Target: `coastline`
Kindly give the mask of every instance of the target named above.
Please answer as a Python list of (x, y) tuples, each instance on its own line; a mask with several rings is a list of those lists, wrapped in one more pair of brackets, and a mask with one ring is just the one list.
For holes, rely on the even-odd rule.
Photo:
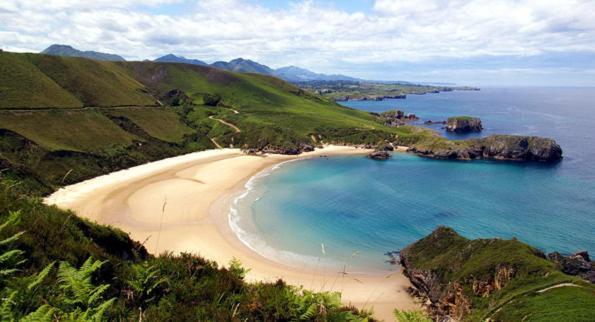
[(298, 267), (270, 260), (257, 253), (241, 241), (229, 226), (229, 213), (233, 200), (246, 189), (245, 185), (252, 177), (283, 162), (316, 157), (355, 154), (365, 154), (371, 151), (343, 146), (328, 146), (322, 149), (296, 156), (278, 155), (255, 156), (247, 155), (236, 149), (209, 150), (163, 160), (102, 176), (61, 189), (46, 199), (46, 203), (74, 211), (80, 216), (99, 223), (115, 226), (130, 234), (133, 239), (143, 243), (150, 253), (157, 254), (167, 251), (175, 253), (187, 252), (197, 254), (225, 266), (231, 259), (236, 258), (249, 270), (246, 280), (256, 282), (273, 282), (281, 278), (289, 284), (299, 286), (316, 291), (341, 291), (344, 304), (373, 310), (378, 319), (393, 320), (393, 308), (416, 309), (420, 307), (406, 291), (410, 283), (400, 271), (392, 271), (382, 275), (362, 274), (347, 274), (334, 270), (308, 266)]

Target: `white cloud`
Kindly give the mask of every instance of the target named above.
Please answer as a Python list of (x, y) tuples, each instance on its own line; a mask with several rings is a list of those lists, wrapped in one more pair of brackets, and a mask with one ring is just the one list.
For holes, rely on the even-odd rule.
[[(45, 0), (1, 0), (0, 5), (0, 45), (8, 50), (39, 51), (53, 43), (67, 43), (84, 50), (99, 50), (117, 53), (131, 59), (145, 59), (171, 52), (208, 61), (234, 58), (240, 56), (257, 60), (275, 66), (292, 64), (333, 72), (341, 62), (356, 64), (430, 61), (434, 59), (508, 55), (535, 55), (545, 52), (595, 52), (595, 2), (587, 0), (506, 0), (502, 1), (478, 0), (462, 1), (430, 0), (424, 1), (376, 0), (370, 12), (349, 12), (317, 5), (315, 1), (296, 1), (284, 9), (270, 10), (251, 1), (231, 0), (205, 0), (201, 1), (165, 0), (144, 1), (142, 7), (134, 0), (107, 1)], [(155, 13), (172, 4), (185, 6), (186, 11), (178, 15)]]

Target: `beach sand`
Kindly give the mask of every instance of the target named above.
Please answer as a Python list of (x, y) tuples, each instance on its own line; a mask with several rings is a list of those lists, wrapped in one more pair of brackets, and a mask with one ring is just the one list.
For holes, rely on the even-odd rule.
[(236, 149), (224, 149), (204, 151), (154, 162), (102, 176), (63, 188), (47, 198), (46, 203), (74, 211), (80, 216), (102, 224), (115, 226), (130, 234), (133, 239), (143, 243), (149, 252), (157, 254), (167, 251), (175, 253), (187, 252), (197, 254), (226, 266), (233, 257), (239, 259), (243, 266), (250, 269), (246, 279), (250, 281), (273, 282), (280, 278), (290, 284), (318, 291), (341, 291), (343, 303), (366, 309), (373, 309), (375, 317), (393, 322), (393, 308), (408, 309), (420, 309), (419, 305), (406, 292), (409, 282), (401, 272), (389, 272), (385, 275), (348, 274), (326, 271), (312, 267), (294, 267), (265, 258), (253, 251), (239, 240), (228, 225), (228, 216), (231, 202), (244, 188), (245, 183), (254, 175), (279, 163), (290, 160), (333, 155), (364, 154), (370, 151), (346, 146), (328, 146), (323, 149), (297, 156), (275, 155), (247, 155)]

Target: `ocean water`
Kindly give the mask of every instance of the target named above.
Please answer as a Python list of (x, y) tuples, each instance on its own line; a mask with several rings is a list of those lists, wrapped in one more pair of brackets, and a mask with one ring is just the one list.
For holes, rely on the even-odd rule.
[[(503, 89), (489, 88), (478, 91), (462, 91), (412, 96), (404, 100), (366, 101), (345, 102), (350, 107), (377, 112), (397, 108), (417, 114), (423, 120), (442, 120), (455, 115), (473, 115), (481, 118), (485, 128), (481, 135), (489, 135), (493, 133), (535, 135), (555, 138), (564, 150), (564, 161), (555, 165), (523, 164), (482, 161), (464, 162), (431, 160), (404, 153), (394, 153), (393, 158), (385, 162), (373, 161), (360, 156), (321, 158), (286, 163), (264, 173), (249, 182), (247, 192), (237, 199), (229, 221), (242, 240), (256, 251), (272, 259), (300, 266), (336, 268), (346, 266), (347, 270), (373, 272), (390, 269), (384, 253), (400, 249), (426, 235), (440, 225), (451, 226), (467, 238), (514, 237), (546, 251), (572, 252), (585, 249), (595, 254), (595, 88), (531, 88)], [(449, 135), (454, 138), (465, 138), (473, 135), (463, 136)], [(445, 133), (438, 125), (435, 130)]]

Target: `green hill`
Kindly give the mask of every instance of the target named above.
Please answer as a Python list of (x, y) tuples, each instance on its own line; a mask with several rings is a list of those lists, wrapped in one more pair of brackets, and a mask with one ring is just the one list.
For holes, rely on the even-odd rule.
[[(50, 188), (137, 164), (189, 152), (215, 147), (215, 142), (220, 145), (262, 149), (295, 150), (306, 144), (334, 143), (376, 144), (384, 140), (416, 141), (432, 136), (429, 131), (406, 127), (390, 129), (368, 113), (343, 107), (318, 96), (307, 93), (292, 85), (276, 78), (257, 74), (241, 74), (208, 67), (174, 63), (97, 61), (83, 58), (30, 54), (18, 54), (2, 52), (0, 56), (0, 66), (4, 72), (0, 75), (0, 131), (6, 134), (0, 136), (0, 157), (14, 176), (23, 178), (23, 173)], [(183, 102), (182, 107), (158, 107), (159, 102)]]
[(52, 107), (60, 108), (75, 107), (82, 107), (83, 103), (71, 93), (66, 90), (59, 85), (51, 78), (45, 74), (34, 64), (28, 59), (29, 55), (0, 52), (0, 109), (7, 108), (29, 108)]
[(400, 252), (401, 261), (405, 269), (405, 273), (416, 287), (419, 295), (426, 298), (431, 302), (430, 309), (434, 316), (440, 319), (449, 316), (457, 320), (473, 321), (589, 321), (595, 314), (595, 286), (578, 277), (564, 274), (538, 250), (517, 240), (487, 239), (468, 240), (449, 228), (440, 227), (428, 236), (408, 246)]

